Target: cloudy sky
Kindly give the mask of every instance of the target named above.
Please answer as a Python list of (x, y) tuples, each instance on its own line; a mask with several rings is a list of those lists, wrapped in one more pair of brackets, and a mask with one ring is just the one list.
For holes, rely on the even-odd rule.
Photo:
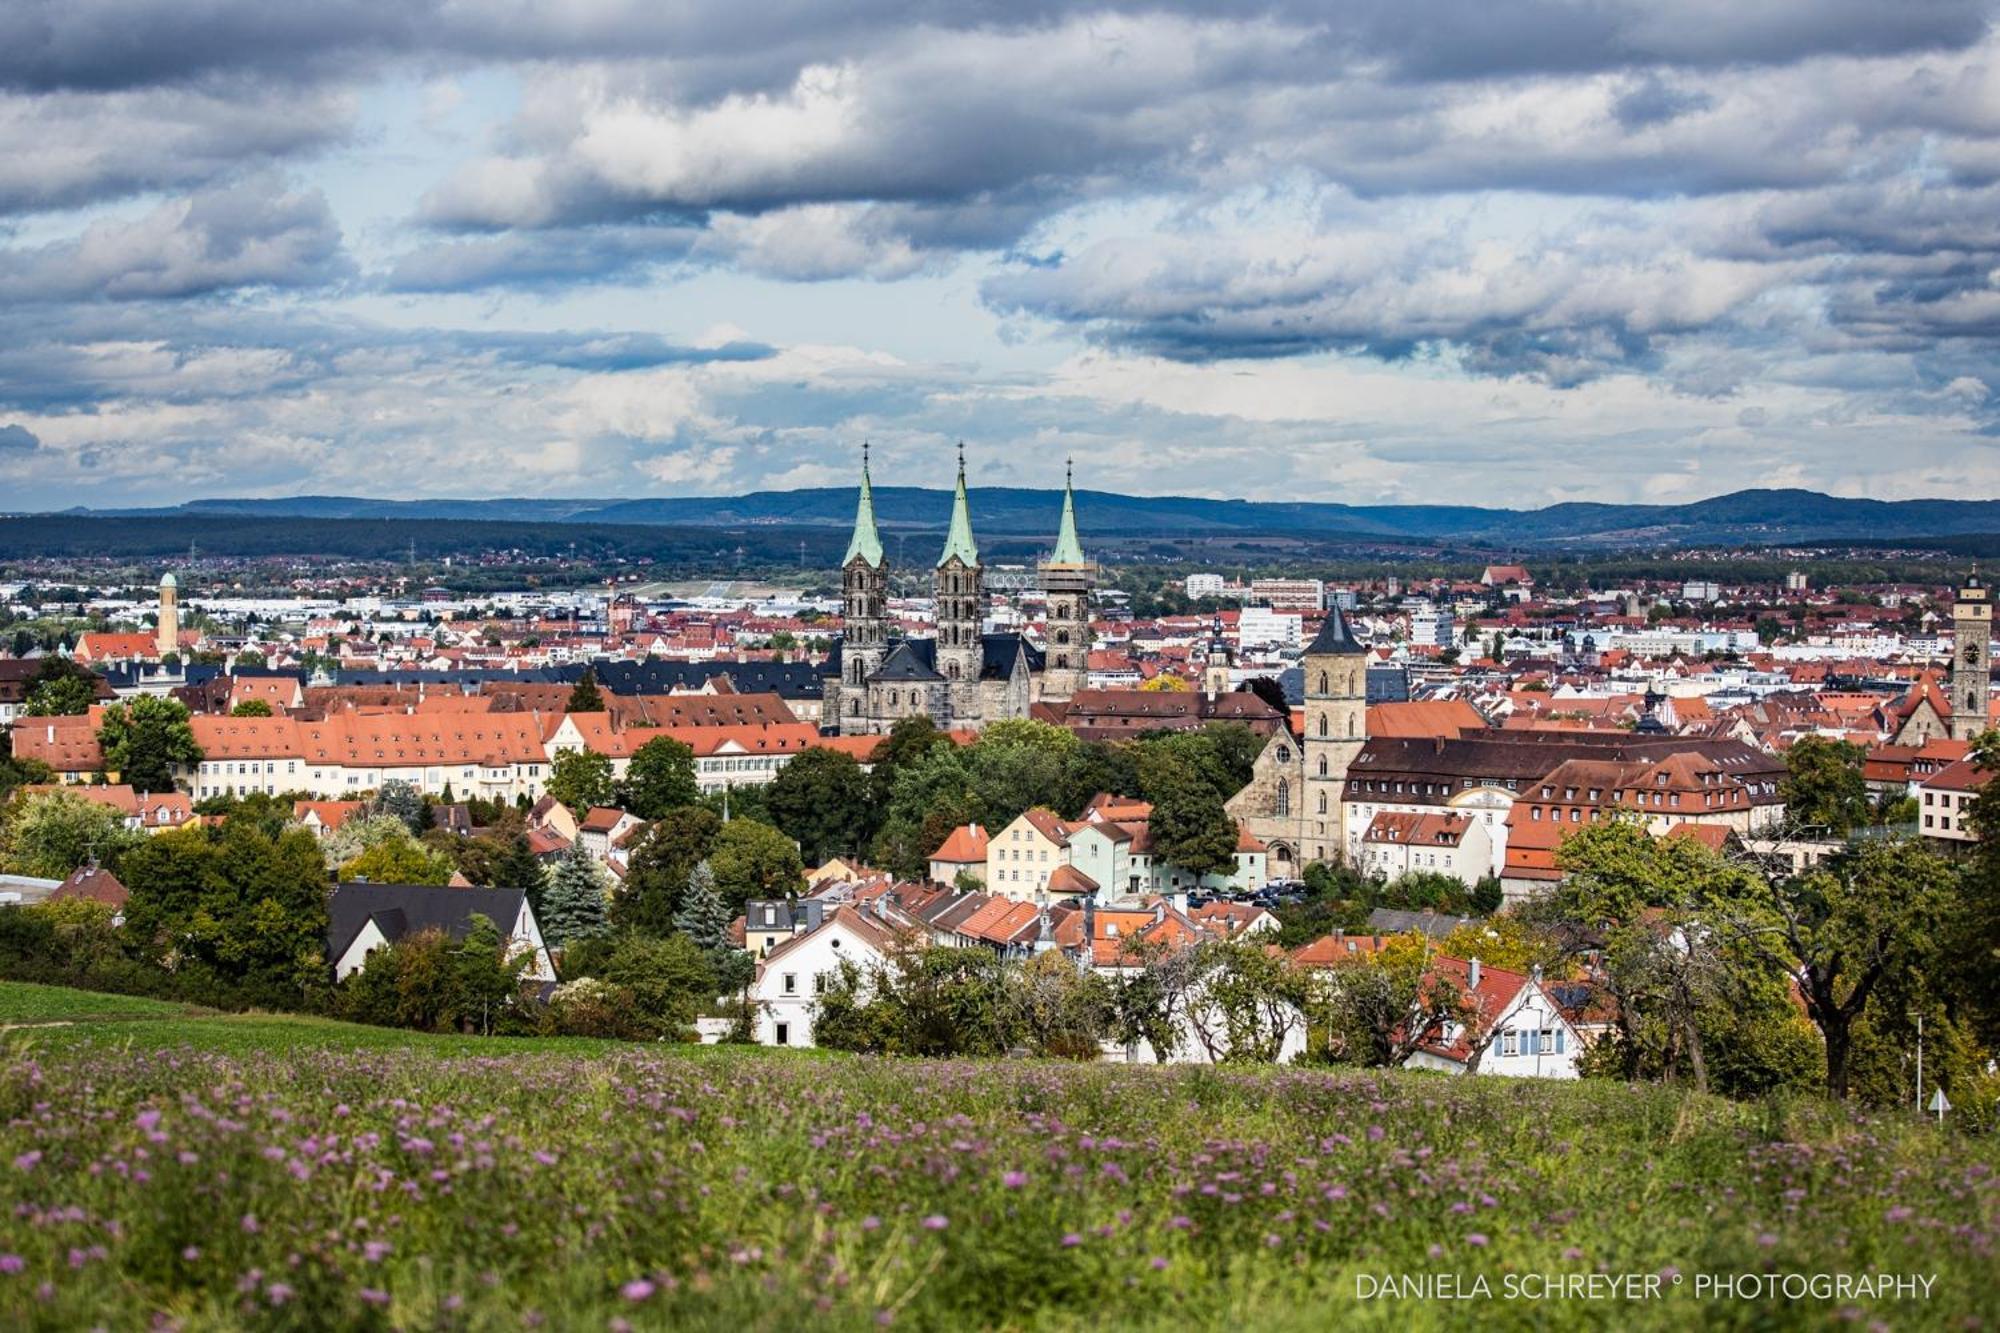
[(348, 0), (7, 0), (0, 4), (0, 509), (305, 493), (423, 496), (690, 494), (847, 483), (865, 437), (889, 480), (941, 484), (963, 437), (975, 483), (1054, 484), (1071, 453), (1082, 485), (1137, 493), (1533, 505), (1568, 499), (1679, 500), (1769, 484), (1887, 497), (2000, 493), (2000, 0), (1371, 0), (1173, 5), (950, 0)]

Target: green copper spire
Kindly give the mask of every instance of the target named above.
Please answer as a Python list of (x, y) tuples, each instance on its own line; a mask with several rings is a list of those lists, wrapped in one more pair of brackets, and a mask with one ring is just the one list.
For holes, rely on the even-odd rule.
[(855, 528), (848, 549), (841, 563), (843, 568), (858, 556), (871, 567), (880, 568), (884, 565), (884, 554), (875, 519), (868, 461), (868, 445), (864, 441), (863, 470)]
[(937, 564), (940, 568), (955, 557), (968, 567), (977, 566), (979, 562), (977, 547), (973, 537), (969, 515), (962, 441), (959, 446), (958, 470), (951, 518), (946, 543)]
[(1086, 562), (1077, 534), (1074, 514), (1072, 465), (1066, 460), (1066, 479), (1059, 535), (1048, 563), (1055, 565), (1068, 565), (1083, 566)]

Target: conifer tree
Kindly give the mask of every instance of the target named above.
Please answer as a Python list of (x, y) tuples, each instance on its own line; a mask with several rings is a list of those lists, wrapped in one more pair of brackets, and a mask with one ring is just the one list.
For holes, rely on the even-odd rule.
[(574, 686), (567, 702), (566, 712), (602, 712), (606, 708), (593, 671), (587, 667)]
[(696, 865), (689, 878), (681, 909), (674, 917), (674, 927), (687, 936), (705, 953), (714, 955), (731, 947), (728, 937), (730, 914), (716, 887), (714, 872), (704, 859)]
[(557, 863), (544, 894), (543, 935), (551, 946), (561, 946), (580, 940), (608, 934), (610, 929), (602, 873), (590, 853), (579, 844), (574, 844)]

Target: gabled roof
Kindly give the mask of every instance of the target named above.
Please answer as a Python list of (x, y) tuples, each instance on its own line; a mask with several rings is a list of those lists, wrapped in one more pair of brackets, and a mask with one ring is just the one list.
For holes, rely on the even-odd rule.
[(929, 654), (921, 651), (915, 645), (920, 642), (929, 645), (929, 640), (918, 641), (905, 639), (897, 643), (869, 679), (873, 681), (885, 681), (911, 683), (930, 683), (943, 681), (944, 677), (933, 667)]
[(981, 825), (974, 823), (956, 827), (931, 855), (930, 861), (967, 864), (985, 862), (991, 837)]
[(1097, 892), (1100, 886), (1094, 879), (1071, 864), (1065, 863), (1055, 868), (1049, 877), (1047, 888), (1050, 893), (1063, 893), (1084, 895)]
[(129, 893), (123, 884), (109, 872), (94, 865), (85, 865), (72, 872), (49, 897), (49, 901), (91, 901), (117, 909), (123, 907), (129, 899)]
[(338, 961), (371, 919), (391, 944), (408, 933), (435, 928), (456, 940), (470, 929), (472, 915), (481, 914), (492, 920), (504, 936), (510, 933), (523, 907), (524, 891), (518, 888), (484, 888), (352, 882), (337, 884), (328, 900), (327, 943), (330, 957)]

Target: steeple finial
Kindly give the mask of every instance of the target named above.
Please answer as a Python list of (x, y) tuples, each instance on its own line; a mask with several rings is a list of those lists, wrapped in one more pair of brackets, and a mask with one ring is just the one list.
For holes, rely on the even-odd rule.
[(884, 564), (884, 553), (876, 523), (873, 505), (868, 442), (863, 443), (863, 468), (855, 527), (847, 552), (841, 562), (843, 568), (859, 556), (870, 567), (881, 568)]
[(940, 568), (955, 557), (968, 567), (978, 566), (979, 558), (970, 523), (964, 460), (964, 448), (962, 440), (958, 444), (958, 469), (949, 528), (945, 545), (937, 564)]

